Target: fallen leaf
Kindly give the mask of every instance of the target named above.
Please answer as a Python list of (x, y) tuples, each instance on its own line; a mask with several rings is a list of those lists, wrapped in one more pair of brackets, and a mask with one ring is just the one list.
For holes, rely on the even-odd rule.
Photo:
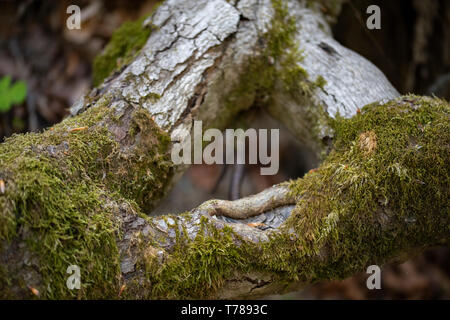
[(36, 288), (29, 286), (28, 287), (32, 293), (36, 296), (39, 296), (39, 290), (36, 289)]
[(371, 154), (376, 150), (377, 146), (377, 137), (374, 131), (372, 130), (360, 134), (359, 139), (359, 145), (360, 149), (364, 151), (366, 155), (370, 155)]

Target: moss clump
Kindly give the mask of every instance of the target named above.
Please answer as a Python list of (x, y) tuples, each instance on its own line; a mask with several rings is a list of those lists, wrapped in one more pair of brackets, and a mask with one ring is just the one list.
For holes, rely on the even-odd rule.
[(118, 191), (123, 197), (134, 200), (144, 211), (152, 209), (155, 199), (161, 198), (165, 192), (165, 181), (169, 178), (172, 173), (172, 164), (169, 153), (170, 137), (155, 124), (147, 110), (140, 108), (133, 112), (131, 120), (129, 124), (129, 134), (132, 141), (133, 147), (130, 151), (125, 153), (118, 148), (111, 151), (103, 163), (107, 184), (104, 186), (110, 190)]
[[(267, 83), (262, 85), (263, 91), (271, 91), (276, 80), (282, 80), (287, 91), (296, 91), (307, 85), (304, 83), (308, 75), (306, 71), (299, 64), (303, 59), (302, 53), (298, 50), (298, 45), (295, 40), (295, 35), (297, 31), (295, 19), (290, 15), (286, 6), (281, 0), (272, 0), (272, 5), (275, 12), (267, 39), (267, 48), (264, 54), (268, 61), (274, 58), (274, 67), (268, 68)], [(278, 68), (275, 66), (278, 64)]]
[(146, 266), (147, 274), (151, 287), (149, 290), (149, 297), (156, 298), (206, 298), (221, 286), (224, 280), (236, 270), (243, 268), (245, 259), (241, 248), (235, 245), (232, 229), (228, 227), (219, 230), (209, 223), (206, 218), (202, 218), (199, 232), (194, 240), (190, 240), (179, 232), (180, 226), (176, 224), (172, 226), (177, 232), (177, 244), (168, 261), (161, 267), (155, 267), (156, 264), (152, 263), (153, 256), (149, 261), (143, 261)]
[(133, 58), (137, 55), (146, 42), (151, 32), (151, 28), (143, 27), (143, 23), (149, 15), (146, 15), (136, 21), (128, 22), (124, 22), (121, 27), (116, 30), (112, 36), (110, 41), (102, 53), (95, 58), (93, 65), (93, 80), (94, 86), (97, 86), (115, 70), (119, 69), (123, 66), (129, 64)]
[[(288, 266), (287, 271), (292, 274), (315, 274), (314, 278), (321, 279), (345, 277), (367, 265), (388, 260), (405, 251), (427, 244), (434, 244), (450, 238), (449, 219), (449, 154), (448, 145), (450, 140), (449, 115), (450, 108), (447, 102), (437, 99), (406, 96), (381, 105), (375, 104), (366, 106), (352, 119), (337, 118), (330, 123), (336, 133), (334, 149), (321, 166), (301, 179), (291, 183), (292, 190), (299, 198), (295, 211), (288, 225), (294, 228), (298, 237), (289, 256), (300, 260)], [(298, 262), (314, 256), (318, 257), (317, 264), (304, 265)]]
[[(100, 103), (76, 117), (68, 119), (40, 134), (31, 133), (13, 136), (0, 145), (0, 178), (5, 181), (6, 191), (0, 195), (0, 241), (19, 241), (26, 244), (27, 249), (36, 259), (35, 266), (42, 279), (38, 289), (42, 298), (89, 298), (96, 297), (111, 298), (117, 296), (120, 273), (119, 258), (116, 241), (120, 234), (120, 226), (117, 219), (118, 211), (116, 202), (136, 201), (141, 205), (149, 204), (163, 193), (161, 186), (170, 173), (169, 156), (167, 152), (169, 137), (160, 130), (145, 109), (135, 109), (129, 118), (108, 122), (114, 111)], [(73, 264), (81, 268), (81, 290), (70, 290), (66, 288), (67, 267)], [(10, 283), (18, 280), (12, 269), (1, 273), (0, 285), (5, 296)], [(122, 128), (126, 128), (128, 124), (136, 127), (137, 134), (128, 141), (118, 140), (116, 134)], [(26, 293), (31, 294), (24, 283), (19, 283)], [(7, 264), (6, 269), (14, 266)]]
[(327, 82), (326, 81), (323, 77), (319, 75), (316, 80), (315, 83), (315, 85), (319, 88), (323, 89)]
[[(109, 292), (116, 281), (115, 277), (119, 274), (118, 255), (115, 241), (117, 228), (111, 211), (103, 207), (105, 194), (89, 177), (91, 167), (94, 163), (87, 159), (95, 159), (111, 148), (112, 140), (100, 132), (92, 132), (87, 141), (87, 135), (80, 132), (69, 133), (70, 124), (68, 121), (42, 134), (29, 134), (13, 136), (0, 145), (0, 171), (7, 185), (6, 193), (0, 197), (0, 223), (2, 227), (0, 239), (10, 241), (17, 237), (22, 237), (30, 252), (36, 256), (43, 284), (38, 289), (41, 297), (52, 298), (61, 298), (74, 297), (79, 293), (83, 296), (94, 296), (102, 291)], [(65, 284), (68, 276), (66, 272), (67, 267), (73, 264), (81, 267), (82, 285), (80, 292), (68, 290)], [(80, 124), (89, 125), (91, 121), (87, 119), (78, 119)], [(14, 274), (3, 275), (14, 279)], [(92, 120), (97, 116), (91, 112)]]
[(450, 240), (449, 183), (450, 168), (448, 147), (450, 139), (450, 105), (443, 100), (412, 96), (405, 96), (382, 105), (374, 104), (364, 107), (359, 114), (350, 119), (338, 117), (329, 124), (335, 131), (334, 148), (318, 169), (312, 171), (303, 178), (290, 182), (291, 190), (298, 200), (291, 216), (282, 227), (282, 232), (277, 234), (259, 250), (255, 248), (248, 252), (258, 252), (254, 259), (258, 269), (274, 272), (287, 283), (298, 280), (306, 282), (344, 278), (371, 264), (381, 264), (427, 245), (433, 245)]
[(270, 104), (270, 97), (275, 88), (276, 82), (281, 83), (285, 91), (298, 93), (309, 95), (316, 86), (315, 84), (307, 81), (308, 74), (299, 64), (303, 59), (302, 53), (299, 50), (295, 39), (295, 35), (297, 31), (295, 19), (290, 15), (285, 3), (281, 0), (271, 0), (274, 11), (272, 19), (270, 29), (264, 36), (264, 48), (257, 56), (250, 59), (245, 67), (238, 85), (227, 95), (226, 102), (227, 106), (226, 111), (217, 116), (216, 122), (220, 124), (226, 123), (235, 116), (237, 112), (247, 109), (254, 104), (263, 105)]

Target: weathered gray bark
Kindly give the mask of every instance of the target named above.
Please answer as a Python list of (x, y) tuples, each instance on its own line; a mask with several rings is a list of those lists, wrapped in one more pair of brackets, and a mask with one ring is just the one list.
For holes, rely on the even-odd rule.
[[(310, 92), (297, 92), (286, 86), (282, 79), (276, 79), (268, 98), (256, 92), (259, 88), (242, 89), (248, 79), (249, 65), (255, 59), (266, 59), (267, 66), (274, 67), (280, 75), (287, 70), (278, 63), (279, 57), (264, 56), (267, 40), (277, 15), (274, 4), (280, 1), (262, 0), (166, 0), (146, 23), (156, 26), (141, 52), (124, 70), (112, 76), (71, 108), (73, 119), (89, 110), (106, 104), (116, 118), (127, 119), (118, 124), (114, 120), (106, 118), (98, 122), (97, 127), (104, 127), (112, 133), (121, 150), (131, 155), (134, 147), (130, 126), (137, 109), (144, 108), (159, 127), (171, 137), (172, 141), (182, 141), (191, 133), (194, 120), (202, 120), (205, 128), (213, 126), (223, 128), (240, 112), (257, 103), (265, 107), (301, 140), (319, 155), (325, 150), (319, 141), (332, 133), (321, 115), (321, 110), (333, 118), (337, 113), (346, 117), (354, 116), (360, 108), (369, 103), (393, 99), (399, 95), (382, 73), (372, 64), (357, 54), (343, 47), (333, 39), (327, 22), (321, 11), (319, 2), (307, 5), (301, 1), (283, 1), (289, 15), (295, 19), (296, 31), (292, 40), (296, 48), (286, 47), (286, 51), (298, 50), (304, 58), (296, 62), (308, 73), (303, 80)], [(294, 208), (295, 202), (285, 185), (277, 186), (249, 199), (242, 199), (232, 202), (209, 201), (186, 215), (157, 217), (148, 220), (136, 214), (136, 210), (125, 201), (109, 198), (106, 202), (108, 206), (114, 208), (115, 218), (119, 220), (121, 234), (117, 240), (120, 257), (121, 281), (129, 291), (128, 297), (171, 297), (170, 292), (152, 294), (152, 286), (147, 283), (148, 274), (139, 266), (144, 254), (152, 256), (151, 268), (157, 269), (170, 261), (172, 252), (179, 242), (180, 233), (188, 239), (194, 240), (206, 220), (211, 227), (221, 230), (226, 226), (232, 228), (235, 239), (258, 246), (267, 241), (275, 234)], [(217, 298), (253, 297), (281, 291), (291, 290), (309, 280), (301, 279), (286, 286), (272, 272), (261, 267), (248, 271), (235, 271), (207, 296)], [(35, 288), (41, 286), (41, 278), (31, 262), (26, 259), (28, 254), (19, 237), (10, 244), (3, 243), (5, 248), (20, 248), (15, 255), (8, 249), (2, 252), (2, 262), (8, 271), (15, 270), (24, 281), (14, 282), (11, 292), (18, 297), (26, 296), (23, 282)], [(188, 167), (177, 166), (172, 173), (161, 178), (159, 190), (168, 190)], [(156, 196), (146, 200), (142, 210), (151, 215), (146, 209), (155, 206), (160, 197)], [(320, 75), (325, 81), (322, 87), (312, 85)], [(253, 217), (239, 221), (220, 216), (224, 212), (235, 218)], [(264, 230), (254, 227), (262, 222), (265, 226)], [(34, 280), (29, 280), (32, 268)]]

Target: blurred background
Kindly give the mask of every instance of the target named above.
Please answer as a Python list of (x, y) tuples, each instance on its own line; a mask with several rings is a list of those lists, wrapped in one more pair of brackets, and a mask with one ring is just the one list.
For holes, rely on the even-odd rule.
[[(63, 119), (68, 113), (68, 108), (92, 86), (92, 63), (96, 55), (100, 53), (117, 27), (125, 21), (134, 20), (151, 11), (157, 1), (98, 0), (90, 1), (66, 1), (36, 0), (10, 1), (0, 0), (0, 141), (14, 133), (37, 132)], [(434, 95), (450, 100), (450, 0), (354, 0), (346, 3), (333, 29), (334, 37), (344, 45), (364, 56), (380, 68), (401, 93), (411, 92), (424, 95)], [(294, 139), (287, 130), (261, 110), (256, 109), (249, 112), (245, 126), (256, 128), (280, 128), (280, 172), (274, 176), (259, 176), (259, 166), (244, 166), (196, 165), (191, 167), (170, 193), (167, 199), (155, 209), (155, 213), (182, 212), (190, 209), (208, 199), (215, 198), (228, 199), (237, 188), (230, 183), (238, 176), (239, 185), (238, 190), (242, 196), (258, 192), (271, 185), (288, 179), (300, 177), (306, 172), (317, 165), (317, 159)], [(450, 247), (441, 247), (429, 250), (402, 264), (388, 265), (382, 268), (382, 290), (368, 290), (366, 284), (367, 274), (363, 273), (341, 281), (318, 283), (297, 292), (272, 298), (295, 299), (450, 299)], [(381, 30), (368, 30), (366, 26), (366, 7), (376, 3), (381, 9)], [(67, 8), (71, 3), (81, 7), (81, 30), (68, 30), (66, 26)]]

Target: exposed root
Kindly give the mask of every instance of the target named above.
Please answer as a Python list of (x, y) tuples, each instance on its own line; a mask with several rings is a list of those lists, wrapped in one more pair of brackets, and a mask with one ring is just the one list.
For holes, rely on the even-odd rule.
[(212, 216), (216, 215), (220, 216), (224, 216), (235, 219), (244, 219), (258, 215), (278, 207), (293, 204), (295, 204), (295, 199), (290, 194), (288, 184), (279, 184), (265, 190), (257, 194), (232, 201), (224, 200), (218, 200), (216, 199), (207, 201), (192, 211), (206, 213)]

